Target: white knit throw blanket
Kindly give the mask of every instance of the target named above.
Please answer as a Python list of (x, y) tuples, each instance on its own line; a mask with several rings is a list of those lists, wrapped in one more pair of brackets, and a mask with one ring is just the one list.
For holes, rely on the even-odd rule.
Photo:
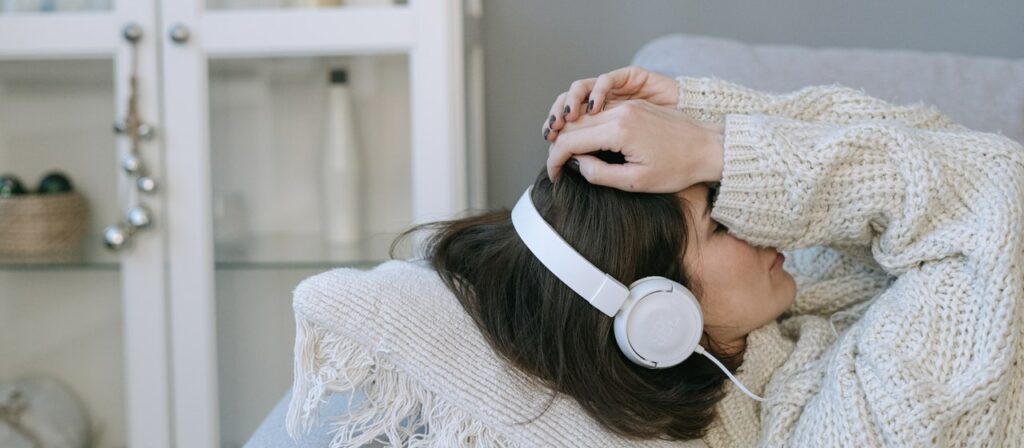
[[(686, 447), (695, 445), (679, 442), (626, 440), (610, 433), (585, 414), (575, 401), (560, 395), (542, 415), (549, 396), (548, 390), (535, 385), (499, 360), (456, 299), (432, 269), (405, 260), (391, 260), (369, 271), (344, 268), (325, 272), (305, 280), (294, 290), (294, 306), (297, 326), (295, 380), (286, 426), (292, 437), (301, 437), (317, 419), (319, 409), (330, 393), (358, 390), (367, 398), (335, 422), (332, 447), (361, 446), (378, 437), (390, 445), (417, 446), (623, 446)], [(420, 434), (413, 434), (421, 424), (428, 428)], [(519, 424), (537, 416), (532, 422)]]
[[(768, 400), (758, 405), (730, 384), (718, 409), (720, 417), (704, 441), (710, 446), (1019, 446), (1024, 440), (1024, 314), (1024, 147), (1001, 135), (971, 131), (926, 105), (896, 106), (842, 85), (814, 86), (785, 94), (764, 93), (712, 78), (679, 78), (680, 108), (696, 119), (726, 123), (723, 179), (711, 217), (750, 244), (787, 251), (786, 269), (797, 279), (798, 298), (781, 320), (751, 333), (739, 379)], [(471, 322), (430, 270), (388, 269), (384, 264), (376, 275), (355, 278), (353, 270), (336, 270), (307, 279), (295, 291), (297, 334), (294, 394), (287, 425), (292, 434), (310, 423), (326, 393), (360, 387), (372, 403), (341, 425), (334, 447), (362, 442), (380, 432), (396, 442), (409, 433), (401, 424), (403, 418), (429, 426), (429, 435), (409, 437), (409, 445), (506, 445), (599, 446), (670, 445), (666, 442), (639, 443), (615, 438), (586, 417), (571, 399), (559, 398), (542, 417), (522, 426), (514, 423), (537, 415), (545, 395), (495, 359)]]

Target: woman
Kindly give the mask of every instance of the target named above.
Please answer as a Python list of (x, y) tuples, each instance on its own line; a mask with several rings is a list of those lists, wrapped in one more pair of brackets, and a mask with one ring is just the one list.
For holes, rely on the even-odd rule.
[[(534, 184), (534, 199), (542, 216), (580, 253), (625, 284), (650, 274), (673, 278), (695, 292), (705, 317), (705, 348), (727, 364), (745, 386), (767, 399), (757, 403), (725, 383), (725, 375), (701, 357), (692, 356), (674, 368), (652, 371), (630, 364), (615, 346), (608, 318), (582, 301), (535, 260), (514, 233), (506, 211), (438, 224), (427, 256), (497, 351), (514, 364), (576, 399), (598, 421), (616, 432), (639, 437), (702, 438), (709, 446), (796, 446), (1011, 445), (1024, 440), (1024, 371), (1021, 367), (1024, 234), (1024, 151), (1019, 144), (999, 135), (970, 131), (926, 105), (896, 106), (840, 85), (808, 87), (785, 95), (768, 94), (712, 78), (667, 78), (632, 66), (577, 82), (554, 102), (543, 135), (551, 144), (546, 171)], [(789, 253), (781, 270), (772, 263), (777, 250)]]

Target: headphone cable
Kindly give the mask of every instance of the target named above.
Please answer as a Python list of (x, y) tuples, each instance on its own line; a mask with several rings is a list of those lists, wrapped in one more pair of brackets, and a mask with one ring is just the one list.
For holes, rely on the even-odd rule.
[(732, 373), (715, 358), (710, 354), (705, 351), (703, 347), (698, 344), (694, 351), (703, 355), (716, 364), (732, 381), (738, 387), (745, 393), (753, 399), (757, 401), (764, 401), (764, 399), (750, 392), (739, 380), (734, 377)]

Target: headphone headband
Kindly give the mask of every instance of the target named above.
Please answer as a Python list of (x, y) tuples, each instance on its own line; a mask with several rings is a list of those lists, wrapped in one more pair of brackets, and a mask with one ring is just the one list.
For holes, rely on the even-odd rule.
[(560, 280), (602, 312), (610, 317), (614, 317), (629, 295), (629, 289), (613, 277), (599, 269), (570, 246), (543, 218), (536, 209), (531, 199), (532, 185), (526, 189), (511, 212), (512, 222), (521, 239), (539, 260)]

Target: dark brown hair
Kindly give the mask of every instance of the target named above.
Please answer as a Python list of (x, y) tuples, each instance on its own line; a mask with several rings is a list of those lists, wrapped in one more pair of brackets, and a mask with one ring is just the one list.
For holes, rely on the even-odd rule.
[[(424, 255), (473, 320), (490, 345), (503, 359), (553, 390), (573, 397), (591, 417), (613, 432), (631, 438), (693, 439), (703, 437), (715, 417), (714, 406), (724, 395), (725, 374), (707, 358), (694, 354), (677, 366), (655, 370), (636, 365), (622, 354), (614, 338), (613, 320), (593, 307), (546, 269), (519, 238), (512, 225), (508, 208), (451, 220), (421, 224), (402, 232), (391, 246), (391, 258), (399, 241), (417, 230), (435, 230), (425, 241)], [(533, 183), (532, 199), (540, 214), (571, 246), (600, 269), (626, 285), (646, 276), (663, 276), (687, 286), (701, 300), (700, 285), (683, 269), (683, 253), (687, 245), (688, 209), (682, 204), (685, 200), (673, 194), (632, 193), (591, 184), (577, 172), (564, 168), (559, 182), (552, 184), (543, 169)], [(730, 356), (724, 347), (708, 337), (708, 351), (733, 372), (738, 368), (742, 352)], [(593, 153), (613, 163), (618, 153)]]

